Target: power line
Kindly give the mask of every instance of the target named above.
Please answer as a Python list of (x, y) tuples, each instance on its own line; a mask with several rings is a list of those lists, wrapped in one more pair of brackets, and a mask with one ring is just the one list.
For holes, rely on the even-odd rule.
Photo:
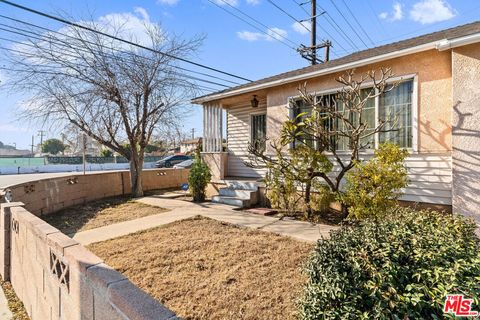
[(373, 46), (374, 46), (374, 42), (373, 41), (365, 30), (362, 25), (358, 20), (349, 7), (345, 1), (346, 0), (342, 0), (342, 1), (350, 14), (354, 19), (357, 24)]
[[(103, 48), (116, 51), (121, 51), (115, 48), (96, 43), (83, 39), (79, 38), (54, 30), (34, 24), (18, 19), (6, 16), (0, 14), (0, 18), (8, 19), (8, 20), (16, 22), (36, 28), (49, 32), (53, 33), (76, 40), (82, 41), (93, 45), (97, 45)], [(240, 85), (240, 83), (213, 75), (194, 70), (189, 69), (178, 66), (174, 66), (177, 68), (184, 71), (209, 77), (231, 83), (236, 85)], [(137, 57), (147, 59), (153, 61), (153, 59), (148, 57), (139, 55), (131, 51), (131, 54)], [(34, 33), (38, 35), (40, 34)]]
[(359, 35), (356, 31), (354, 27), (352, 26), (348, 20), (337, 6), (333, 0), (330, 0), (330, 1), (338, 12), (342, 17), (348, 25), (350, 28), (360, 40), (365, 46), (366, 47), (368, 48), (368, 46)]
[(319, 7), (320, 9), (327, 12), (326, 13), (325, 16), (324, 14), (325, 19), (337, 32), (346, 42), (350, 42), (350, 43), (354, 49), (359, 50), (359, 48), (355, 43), (343, 30), (332, 17), (329, 13), (329, 12), (325, 10), (320, 6)]
[(266, 0), (279, 10), (285, 14), (293, 20), (298, 23), (309, 32), (311, 32), (311, 29), (307, 28), (303, 23), (294, 17), (289, 13), (281, 7), (271, 0)]
[[(0, 26), (3, 26), (35, 35), (34, 36), (19, 32), (6, 29), (0, 27), (1, 30), (11, 33), (13, 33), (41, 41), (46, 41), (44, 35), (28, 30), (0, 23)], [(59, 46), (88, 53), (90, 53), (88, 50), (74, 46), (70, 43), (61, 40), (57, 38), (52, 39), (51, 37), (47, 40)], [(217, 82), (196, 77), (189, 75), (177, 73), (177, 75), (191, 79), (201, 81), (206, 83), (218, 85), (225, 88), (232, 87), (229, 85), (222, 84)], [(46, 30), (80, 41), (82, 41), (96, 45), (96, 44), (86, 40), (78, 38), (32, 24), (24, 22), (20, 20), (11, 18), (12, 19), (41, 29)], [(176, 68), (188, 72), (203, 75), (231, 83), (238, 84), (238, 83), (225, 79), (204, 73), (180, 67), (181, 66), (173, 66)], [(35, 46), (27, 43), (5, 38), (0, 38), (4, 40), (35, 48)], [(151, 61), (155, 61), (154, 59), (144, 56), (138, 55), (132, 52), (131, 54), (137, 57)], [(100, 44), (99, 46), (115, 51), (120, 51), (120, 50), (112, 47), (108, 47)], [(77, 55), (67, 54), (64, 50), (60, 54), (70, 56), (76, 58), (80, 58)], [(117, 59), (125, 59), (122, 57), (108, 55)], [(1, 19), (6, 16), (0, 15)], [(66, 51), (71, 53), (73, 51)], [(74, 53), (78, 53), (75, 50)], [(100, 53), (104, 54), (106, 53), (102, 52)], [(92, 50), (98, 52), (98, 51)]]
[(239, 79), (251, 82), (252, 80), (223, 71), (216, 68), (210, 67), (193, 61), (183, 58), (148, 47), (134, 42), (117, 37), (101, 31), (96, 30), (68, 20), (49, 14), (24, 6), (5, 0), (0, 0), (0, 1), (6, 4), (44, 17), (50, 19), (72, 26), (86, 30), (121, 42), (155, 53), (193, 65), (226, 75)]
[[(224, 88), (229, 88), (230, 86), (220, 83), (196, 77), (190, 75), (182, 74), (174, 71), (172, 72), (178, 76), (193, 80), (204, 82), (210, 84), (217, 85)], [(80, 49), (64, 43), (59, 40), (50, 39), (51, 43), (61, 47), (65, 47), (85, 52), (90, 53), (88, 50)], [(4, 28), (0, 28), (0, 30), (32, 38), (41, 41), (46, 41), (40, 37), (31, 36), (21, 32), (9, 30)], [(63, 56), (67, 56), (75, 58), (80, 58), (77, 54), (72, 54), (71, 55), (72, 51), (67, 51), (60, 48), (61, 52), (53, 50), (50, 51)], [(28, 43), (14, 40), (6, 38), (0, 37), (1, 40), (7, 41), (19, 44), (23, 46), (28, 46), (33, 48), (37, 48), (36, 46)], [(0, 47), (0, 49), (7, 50), (11, 52), (16, 52), (28, 56), (28, 55), (32, 56), (31, 52), (27, 52), (10, 48)], [(38, 34), (31, 31), (9, 26), (8, 27), (38, 35)], [(116, 59), (121, 58), (117, 56), (110, 56)], [(91, 66), (82, 65), (83, 67), (90, 68)], [(0, 25), (6, 26), (6, 25), (0, 23)], [(52, 68), (52, 66), (48, 66), (48, 67)], [(75, 51), (72, 53), (76, 53)]]
[[(320, 23), (318, 26), (328, 37), (328, 38), (333, 40), (336, 46), (340, 47), (340, 48), (346, 52), (348, 51), (346, 48), (341, 45), (339, 41), (338, 41), (324, 28), (323, 28)], [(308, 15), (310, 14), (304, 7), (303, 9), (303, 4), (306, 4), (304, 3), (298, 3), (297, 1), (293, 0), (292, 1), (297, 5)], [(336, 54), (336, 50), (332, 50), (333, 54), (337, 55), (338, 57), (338, 54)], [(324, 14), (328, 14), (328, 12), (324, 11), (321, 11), (326, 13)]]
[(207, 0), (211, 3), (221, 9), (240, 20), (246, 23), (257, 30), (274, 39), (282, 43), (291, 49), (296, 51), (297, 44), (292, 41), (281, 34), (272, 29), (256, 19), (245, 13), (241, 10), (235, 7), (226, 1), (224, 0), (219, 0), (232, 8), (256, 23), (267, 29), (267, 31), (274, 33), (283, 39), (293, 44), (293, 46), (280, 39), (273, 36), (267, 32), (255, 25), (225, 8), (212, 0)]

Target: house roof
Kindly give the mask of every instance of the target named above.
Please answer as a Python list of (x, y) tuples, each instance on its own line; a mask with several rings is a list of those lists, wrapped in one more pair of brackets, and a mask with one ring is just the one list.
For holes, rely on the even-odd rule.
[(202, 142), (202, 138), (200, 137), (198, 138), (187, 140), (185, 140), (179, 143), (183, 144), (198, 144)]
[[(440, 50), (445, 50), (454, 46), (448, 43), (452, 40), (478, 34), (480, 33), (480, 21), (475, 22), (451, 28), (396, 42), (352, 53), (346, 56), (323, 63), (286, 72), (216, 92), (193, 99), (192, 103), (203, 103), (216, 100), (226, 96), (231, 96), (294, 81), (301, 79), (301, 76), (305, 76), (332, 73), (340, 70), (344, 67), (348, 67), (357, 62), (372, 63), (373, 58), (380, 57), (391, 58), (392, 54), (397, 53), (398, 56), (413, 53), (410, 48), (418, 48), (417, 52), (436, 48)], [(469, 43), (480, 42), (480, 38), (469, 42)], [(468, 42), (459, 44), (465, 46)]]

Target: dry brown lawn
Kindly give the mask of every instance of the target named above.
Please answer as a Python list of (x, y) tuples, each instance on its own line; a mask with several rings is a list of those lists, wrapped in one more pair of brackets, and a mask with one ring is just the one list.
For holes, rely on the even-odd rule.
[(47, 222), (66, 234), (70, 234), (86, 230), (100, 227), (116, 223), (135, 219), (168, 211), (170, 210), (134, 201), (130, 198), (124, 197), (114, 197), (95, 201), (67, 208), (55, 213), (42, 217)]
[(89, 249), (101, 257), (111, 266), (124, 274), (133, 282), (185, 319), (294, 319), (296, 310), (295, 301), (299, 298), (306, 279), (300, 270), (314, 245), (257, 230), (241, 228), (205, 218), (197, 217), (107, 241), (90, 245)]

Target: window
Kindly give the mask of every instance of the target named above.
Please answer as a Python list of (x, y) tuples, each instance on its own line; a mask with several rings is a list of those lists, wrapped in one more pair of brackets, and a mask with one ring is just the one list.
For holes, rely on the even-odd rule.
[(258, 115), (252, 115), (251, 120), (251, 140), (252, 146), (256, 149), (260, 151), (264, 151), (266, 147), (266, 114), (262, 114)]
[[(378, 136), (372, 135), (363, 139), (361, 145), (363, 149), (372, 149), (378, 146), (376, 140), (380, 143), (388, 141), (395, 143), (404, 148), (411, 148), (413, 140), (412, 111), (413, 79), (400, 83), (397, 87), (375, 99), (370, 99), (364, 107), (362, 114), (361, 121), (368, 124), (368, 129), (364, 132), (367, 134), (373, 131), (377, 124), (376, 114), (378, 114), (379, 119), (386, 120), (387, 124), (384, 126), (384, 130), (391, 131), (378, 133)], [(321, 96), (324, 105), (334, 106), (340, 112), (348, 112), (340, 101), (335, 101), (335, 94)], [(306, 112), (311, 112), (312, 106), (307, 106), (303, 100), (294, 101), (292, 117), (294, 118), (300, 114)], [(337, 137), (335, 140), (336, 150), (340, 151), (349, 149), (349, 142), (347, 137)], [(345, 130), (343, 122), (338, 120), (334, 123), (332, 119), (326, 126), (332, 130)], [(358, 114), (354, 113), (348, 114), (343, 114), (353, 122), (359, 121)], [(361, 95), (364, 97), (371, 92), (372, 88), (366, 88), (361, 91)], [(315, 141), (302, 141), (310, 146), (314, 145)]]
[(386, 130), (394, 130), (379, 134), (379, 141), (382, 142), (389, 141), (397, 144), (401, 147), (407, 148), (412, 147), (412, 140), (413, 136), (412, 129), (412, 105), (413, 81), (409, 80), (401, 83), (394, 89), (379, 97), (379, 118), (389, 120), (384, 128)]

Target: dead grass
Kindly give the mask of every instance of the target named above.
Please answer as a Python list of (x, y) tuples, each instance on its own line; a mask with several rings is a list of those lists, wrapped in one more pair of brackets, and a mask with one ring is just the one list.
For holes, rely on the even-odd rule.
[(153, 206), (135, 201), (130, 198), (122, 197), (114, 197), (95, 201), (67, 208), (47, 216), (42, 217), (46, 222), (57, 228), (65, 234), (70, 234), (86, 230), (100, 227), (116, 223), (135, 219), (168, 211), (167, 209)]
[(197, 217), (100, 243), (96, 243), (89, 246), (91, 250), (105, 260), (109, 265), (123, 273), (133, 282), (185, 319), (295, 319), (295, 302), (299, 297), (306, 279), (300, 270), (314, 245), (276, 235), (251, 229), (241, 228), (205, 218)]
[(18, 320), (30, 320), (30, 319), (25, 309), (23, 304), (17, 296), (13, 289), (11, 283), (0, 278), (0, 284), (2, 288), (7, 299), (9, 309), (10, 309), (13, 315), (13, 319)]

